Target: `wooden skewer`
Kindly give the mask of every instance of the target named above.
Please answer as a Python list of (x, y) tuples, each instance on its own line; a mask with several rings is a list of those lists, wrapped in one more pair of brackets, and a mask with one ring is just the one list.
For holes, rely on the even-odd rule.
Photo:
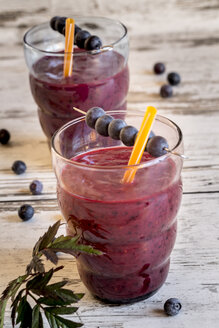
[[(164, 148), (166, 151), (172, 154), (180, 157), (184, 159), (188, 159), (188, 157), (182, 154), (180, 154), (176, 152), (169, 150), (171, 149), (165, 148)], [(74, 110), (83, 114), (86, 116), (86, 112), (78, 108), (74, 107), (73, 108)]]
[(86, 115), (86, 112), (78, 108), (74, 107), (73, 108), (73, 109), (85, 115)]

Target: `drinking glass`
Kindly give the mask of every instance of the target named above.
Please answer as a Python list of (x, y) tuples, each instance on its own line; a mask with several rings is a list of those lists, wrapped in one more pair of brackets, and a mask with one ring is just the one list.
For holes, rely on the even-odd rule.
[(33, 27), (24, 35), (24, 52), (26, 61), (29, 71), (30, 86), (33, 97), (38, 107), (38, 114), (41, 126), (49, 141), (55, 131), (69, 121), (80, 116), (77, 112), (73, 110), (73, 106), (85, 111), (92, 107), (97, 106), (102, 107), (105, 111), (116, 110), (126, 110), (126, 96), (128, 91), (129, 83), (128, 59), (129, 49), (127, 30), (125, 26), (118, 21), (107, 18), (95, 17), (74, 17), (77, 25), (81, 28), (87, 30), (93, 35), (97, 35), (102, 39), (103, 47), (99, 50), (87, 51), (74, 47), (73, 58), (73, 71), (71, 77), (63, 77), (63, 72), (65, 39), (63, 35), (58, 32), (53, 30), (48, 23), (41, 24)]
[[(157, 115), (153, 128), (154, 135), (161, 135), (168, 141), (169, 149), (179, 154), (168, 153), (160, 157), (141, 161), (141, 163), (133, 166), (119, 165), (120, 155), (125, 151), (131, 151), (130, 147), (122, 146), (121, 141), (101, 136), (94, 130), (86, 125), (85, 118), (81, 117), (70, 122), (57, 131), (52, 139), (52, 151), (53, 165), (57, 180), (57, 195), (60, 208), (67, 223), (67, 234), (72, 236), (79, 235), (81, 243), (90, 245), (102, 251), (104, 255), (94, 256), (83, 253), (78, 254), (76, 261), (81, 280), (92, 294), (104, 301), (117, 304), (124, 303), (129, 303), (150, 297), (162, 286), (166, 279), (169, 270), (170, 256), (175, 242), (177, 227), (176, 215), (180, 205), (182, 193), (181, 171), (184, 160), (179, 155), (183, 154), (183, 143), (181, 130), (176, 124), (163, 116)], [(137, 111), (125, 111), (121, 113), (128, 124), (133, 125), (139, 129), (144, 113)], [(137, 169), (133, 183), (129, 184), (121, 182), (126, 170), (134, 167)], [(109, 114), (116, 118), (120, 117), (121, 112), (113, 111)], [(86, 155), (87, 160), (83, 163), (75, 159)], [(99, 155), (99, 162), (91, 162), (96, 157), (90, 157), (93, 154)], [(103, 157), (106, 151), (113, 152), (111, 157)]]

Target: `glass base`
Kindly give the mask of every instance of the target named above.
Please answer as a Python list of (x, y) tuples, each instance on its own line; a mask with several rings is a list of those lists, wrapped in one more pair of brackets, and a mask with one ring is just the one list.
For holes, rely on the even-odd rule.
[(141, 296), (135, 298), (119, 300), (113, 300), (103, 299), (97, 296), (94, 296), (95, 298), (104, 303), (108, 304), (119, 305), (126, 304), (130, 304), (144, 300), (151, 297), (152, 296), (159, 290), (159, 288), (151, 292)]

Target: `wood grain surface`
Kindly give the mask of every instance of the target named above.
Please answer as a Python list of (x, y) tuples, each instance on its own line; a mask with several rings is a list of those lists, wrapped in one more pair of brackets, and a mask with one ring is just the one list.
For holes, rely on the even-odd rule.
[[(168, 0), (128, 0), (124, 1), (86, 0), (75, 1), (41, 0), (36, 1), (14, 0), (0, 1), (0, 128), (7, 128), (12, 134), (10, 145), (0, 147), (0, 292), (4, 289), (8, 281), (23, 273), (30, 256), (34, 243), (47, 227), (61, 217), (56, 200), (56, 180), (52, 170), (50, 152), (45, 138), (38, 122), (36, 108), (29, 89), (28, 73), (24, 60), (22, 45), (23, 34), (29, 27), (47, 20), (53, 15), (76, 14), (106, 16), (116, 18), (124, 22), (128, 26), (130, 41), (130, 54), (129, 63), (131, 78), (128, 99), (128, 110), (138, 109), (143, 112), (148, 104), (156, 106), (161, 114), (173, 120), (181, 127), (184, 137), (185, 152), (189, 159), (185, 161), (183, 170), (184, 196), (178, 218), (179, 225), (177, 241), (173, 252), (169, 276), (165, 284), (156, 295), (149, 299), (135, 304), (123, 306), (111, 306), (105, 305), (94, 299), (80, 281), (74, 259), (64, 256), (59, 259), (65, 268), (58, 278), (68, 277), (72, 279), (72, 287), (75, 291), (87, 293), (80, 303), (80, 308), (76, 317), (87, 328), (140, 328), (144, 327), (181, 328), (217, 328), (219, 319), (219, 18), (219, 0)], [(157, 77), (152, 72), (153, 63), (163, 61), (166, 65), (168, 71), (178, 71), (182, 78), (182, 84), (174, 89), (174, 96), (170, 99), (162, 99), (159, 95), (160, 86), (165, 82), (165, 76)], [(177, 297), (181, 299), (183, 306), (181, 313), (175, 317), (166, 317), (163, 312), (163, 303), (170, 297)], [(17, 215), (17, 210), (21, 204), (28, 202), (33, 205), (36, 212), (33, 219), (28, 222), (21, 222)], [(45, 184), (43, 194), (39, 196), (31, 196), (28, 189), (30, 181), (37, 178)], [(18, 159), (24, 160), (28, 168), (25, 174), (17, 176), (12, 173), (11, 168), (13, 161)], [(8, 305), (5, 328), (11, 327), (9, 308)]]

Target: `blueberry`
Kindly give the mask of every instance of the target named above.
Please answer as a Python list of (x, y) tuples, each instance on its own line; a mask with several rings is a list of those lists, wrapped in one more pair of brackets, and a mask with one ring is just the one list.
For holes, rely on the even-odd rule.
[(182, 307), (182, 306), (180, 302), (177, 298), (171, 298), (167, 300), (164, 305), (164, 310), (166, 314), (170, 316), (174, 316), (178, 314)]
[(108, 127), (108, 133), (111, 138), (116, 140), (120, 140), (120, 133), (121, 129), (127, 125), (122, 119), (115, 119), (111, 121)]
[(26, 164), (22, 161), (18, 160), (14, 162), (12, 166), (12, 171), (13, 169), (14, 173), (19, 175), (25, 172), (26, 170)]
[(62, 33), (63, 29), (65, 26), (66, 18), (68, 17), (59, 17), (56, 21), (54, 25), (55, 25), (55, 30), (56, 30), (60, 33)]
[(105, 112), (102, 108), (98, 107), (93, 107), (91, 108), (87, 111), (85, 120), (87, 125), (91, 128), (95, 129), (95, 124), (98, 118), (104, 115), (105, 113)]
[[(82, 29), (80, 27), (75, 24), (74, 37), (77, 35), (76, 34)], [(62, 34), (65, 36), (65, 26), (64, 26), (61, 33)], [(75, 42), (75, 38), (74, 38), (74, 43), (77, 44)]]
[(164, 149), (167, 148), (169, 148), (169, 146), (166, 139), (161, 136), (154, 136), (149, 140), (147, 144), (146, 149), (150, 155), (154, 157), (158, 157), (163, 155), (167, 153), (168, 152)]
[(166, 84), (162, 86), (160, 90), (160, 94), (163, 98), (167, 98), (172, 97), (173, 93), (172, 87), (170, 85)]
[(163, 74), (165, 71), (165, 65), (164, 64), (159, 62), (160, 63), (157, 63), (155, 64), (153, 70), (154, 68), (154, 73), (157, 74)]
[(99, 117), (96, 122), (95, 125), (95, 129), (98, 133), (99, 134), (102, 136), (109, 136), (108, 131), (108, 127), (110, 123), (113, 119), (113, 117), (109, 115), (104, 115), (100, 117)]
[(56, 30), (56, 28), (55, 28), (57, 20), (61, 17), (59, 16), (55, 16), (51, 18), (50, 23), (50, 27), (54, 30)]
[(102, 43), (99, 37), (94, 35), (93, 35), (86, 39), (86, 40), (84, 44), (84, 48), (87, 50), (96, 50), (100, 49), (100, 48), (102, 45)]
[(128, 125), (121, 129), (120, 134), (120, 140), (127, 146), (133, 146), (135, 141), (136, 133), (137, 135), (138, 131), (135, 127)]
[[(148, 138), (148, 141), (153, 137), (155, 136), (155, 133), (152, 131), (151, 130)], [(136, 141), (138, 133), (137, 135), (136, 133), (134, 143)]]
[(18, 212), (19, 217), (24, 221), (26, 221), (32, 218), (34, 214), (34, 210), (32, 206), (27, 204), (22, 205), (19, 209)]
[(30, 192), (34, 195), (38, 195), (42, 193), (43, 188), (43, 184), (38, 180), (33, 180), (31, 184), (29, 186)]
[(0, 143), (4, 145), (7, 144), (10, 138), (10, 133), (5, 129), (1, 129), (0, 132)]
[(152, 131), (151, 130), (149, 136), (148, 141), (153, 137), (155, 136), (155, 133)]
[(80, 30), (81, 32), (81, 28), (77, 25), (75, 23), (75, 28), (74, 33), (75, 37), (76, 35)]
[(65, 26), (64, 26), (61, 33), (62, 34), (65, 36)]
[(179, 74), (175, 72), (172, 72), (168, 74), (167, 79), (170, 84), (174, 86), (179, 84), (181, 80), (181, 79)]
[(90, 37), (90, 33), (88, 31), (84, 30), (80, 30), (76, 35), (76, 44), (79, 48), (83, 49), (84, 47), (85, 40)]

